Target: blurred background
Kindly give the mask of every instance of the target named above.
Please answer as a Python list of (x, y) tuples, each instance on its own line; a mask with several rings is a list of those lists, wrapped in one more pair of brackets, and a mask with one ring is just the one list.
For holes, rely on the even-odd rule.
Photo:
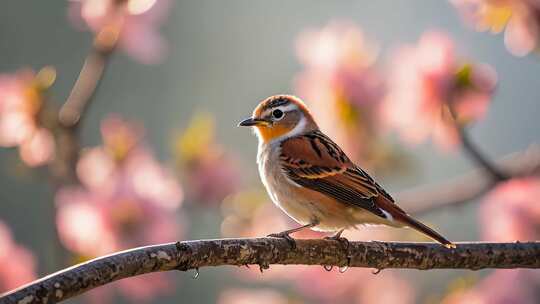
[[(416, 187), (442, 184), (477, 167), (462, 149), (455, 125), (464, 128), (479, 150), (492, 160), (529, 148), (540, 140), (539, 74), (540, 64), (536, 43), (540, 21), (540, 3), (530, 0), (498, 1), (283, 1), (193, 1), (137, 0), (26, 1), (4, 0), (0, 12), (0, 146), (0, 239), (0, 291), (5, 291), (73, 264), (114, 251), (154, 243), (189, 239), (267, 235), (295, 225), (271, 204), (259, 180), (255, 162), (257, 143), (252, 131), (235, 127), (238, 121), (250, 115), (257, 103), (270, 95), (286, 93), (301, 96), (311, 108), (322, 129), (343, 146), (347, 153), (381, 182), (389, 192), (397, 194)], [(273, 267), (267, 270), (227, 267), (202, 269), (196, 280), (193, 273), (156, 274), (129, 279), (96, 290), (68, 302), (150, 303), (469, 303), (473, 300), (489, 303), (539, 303), (540, 275), (537, 271), (513, 270), (482, 271), (440, 270), (433, 271), (385, 270), (374, 276), (369, 269), (350, 269), (345, 272), (305, 266)], [(453, 241), (491, 241), (537, 240), (540, 233), (539, 179), (528, 177), (502, 182), (479, 198), (455, 208), (441, 208), (422, 213), (421, 219)], [(75, 127), (56, 120), (58, 110), (68, 98), (85, 60), (91, 65), (104, 63), (105, 73), (93, 73), (100, 84)], [(344, 235), (351, 240), (426, 240), (412, 231), (378, 227), (361, 227)], [(20, 262), (7, 261), (7, 252), (18, 252)], [(447, 105), (454, 107), (456, 119), (451, 119)], [(313, 232), (298, 237), (322, 237)]]

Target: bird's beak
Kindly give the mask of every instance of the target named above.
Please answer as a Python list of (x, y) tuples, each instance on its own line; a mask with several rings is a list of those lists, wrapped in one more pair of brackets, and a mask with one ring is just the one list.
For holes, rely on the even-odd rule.
[(249, 118), (242, 121), (237, 125), (240, 126), (266, 126), (270, 125), (270, 122), (268, 120), (255, 118)]

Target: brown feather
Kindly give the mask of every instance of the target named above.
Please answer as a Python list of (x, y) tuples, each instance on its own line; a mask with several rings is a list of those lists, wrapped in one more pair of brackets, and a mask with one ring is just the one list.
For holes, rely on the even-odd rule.
[(378, 187), (368, 175), (352, 163), (342, 150), (326, 136), (319, 131), (315, 131), (285, 140), (281, 145), (281, 165), (284, 171), (293, 182), (307, 188), (320, 192), (337, 200), (349, 206), (359, 207), (367, 210), (382, 218), (387, 216), (375, 204), (373, 198), (379, 195)]

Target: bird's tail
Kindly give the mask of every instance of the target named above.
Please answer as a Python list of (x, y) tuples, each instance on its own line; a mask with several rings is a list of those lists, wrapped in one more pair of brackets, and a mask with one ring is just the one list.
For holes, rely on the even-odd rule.
[(376, 202), (378, 206), (390, 214), (396, 221), (412, 228), (428, 236), (448, 248), (456, 248), (456, 245), (451, 242), (435, 231), (424, 224), (411, 217), (407, 213), (394, 203), (388, 200), (381, 196), (378, 196)]
[(451, 242), (434, 230), (430, 228), (424, 224), (405, 214), (398, 219), (408, 226), (428, 236), (448, 248), (456, 248), (456, 245)]

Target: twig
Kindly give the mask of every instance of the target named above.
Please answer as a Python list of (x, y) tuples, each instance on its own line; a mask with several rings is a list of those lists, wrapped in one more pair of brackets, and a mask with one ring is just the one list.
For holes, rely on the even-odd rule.
[(457, 130), (462, 143), (464, 149), (472, 160), (476, 162), (480, 166), (486, 170), (493, 178), (495, 182), (503, 181), (509, 179), (509, 176), (505, 173), (493, 163), (491, 161), (488, 157), (482, 154), (477, 146), (473, 142), (470, 138), (466, 130), (462, 127), (458, 127)]
[(458, 243), (456, 249), (449, 249), (434, 243), (351, 242), (347, 248), (337, 241), (319, 239), (309, 240), (297, 240), (295, 248), (291, 248), (288, 240), (276, 238), (255, 238), (251, 239), (224, 239), (189, 241), (136, 248), (89, 261), (58, 272), (3, 295), (0, 299), (0, 304), (31, 303), (57, 303), (103, 285), (125, 278), (153, 272), (175, 270), (185, 271), (210, 266), (237, 265), (235, 266), (256, 265), (267, 269), (272, 264), (295, 265), (325, 265), (374, 268), (379, 269), (396, 268), (419, 269), (465, 269), (476, 270), (486, 268), (540, 268), (540, 242), (514, 243)]
[(119, 25), (106, 27), (96, 35), (92, 48), (89, 54), (86, 58), (82, 68), (68, 98), (59, 111), (55, 123), (56, 155), (55, 160), (49, 165), (50, 173), (56, 185), (61, 185), (78, 183), (76, 172), (76, 166), (79, 156), (80, 147), (78, 135), (78, 131), (81, 119), (86, 109), (90, 103), (102, 79), (111, 55), (116, 47), (120, 29)]
[[(445, 207), (456, 207), (472, 201), (480, 197), (487, 192), (493, 187), (493, 182), (484, 178), (485, 174), (485, 168), (480, 168), (449, 181), (444, 182), (438, 185), (432, 186), (421, 187), (396, 194), (397, 200), (408, 212), (416, 215), (433, 211)], [(513, 177), (540, 175), (540, 146), (531, 146), (527, 150), (513, 153), (498, 160), (496, 165), (501, 168), (508, 174)]]
[(477, 164), (485, 170), (491, 177), (494, 183), (506, 180), (510, 178), (509, 175), (504, 172), (493, 163), (490, 158), (483, 154), (480, 150), (470, 138), (467, 130), (463, 127), (459, 121), (459, 117), (451, 105), (449, 104), (447, 108), (450, 113), (453, 122), (457, 133), (463, 146), (464, 150), (471, 160)]
[(90, 53), (85, 60), (84, 64), (72, 90), (67, 100), (59, 111), (59, 120), (62, 125), (68, 128), (75, 128), (79, 122), (84, 111), (94, 96), (104, 74), (109, 59), (117, 44), (119, 29), (116, 27), (107, 27), (96, 35), (92, 49)]

